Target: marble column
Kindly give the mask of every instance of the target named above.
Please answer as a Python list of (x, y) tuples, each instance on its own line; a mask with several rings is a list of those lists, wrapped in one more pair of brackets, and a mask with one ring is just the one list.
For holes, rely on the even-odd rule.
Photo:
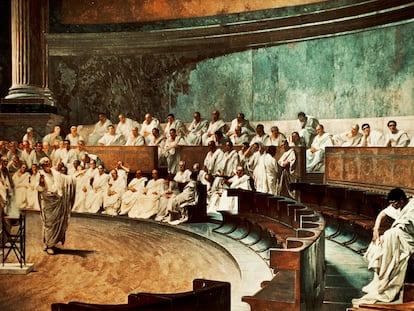
[(48, 0), (11, 0), (11, 8), (12, 76), (12, 84), (6, 97), (2, 99), (1, 112), (41, 112), (52, 113), (56, 112), (55, 101), (52, 93), (48, 87), (48, 58), (45, 37), (49, 27)]

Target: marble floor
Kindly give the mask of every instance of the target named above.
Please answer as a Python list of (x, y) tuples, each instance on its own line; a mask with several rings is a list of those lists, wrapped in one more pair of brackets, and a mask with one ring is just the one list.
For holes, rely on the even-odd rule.
[[(0, 293), (0, 310), (25, 310), (25, 308), (16, 309), (16, 302), (25, 300), (19, 294), (14, 298), (5, 292), (14, 283), (14, 289), (20, 288), (28, 300), (32, 302), (41, 293), (52, 301), (64, 301), (68, 300), (89, 301), (89, 296), (79, 296), (83, 291), (69, 292), (65, 285), (73, 282), (71, 278), (82, 275), (78, 271), (85, 271), (94, 276), (93, 281), (95, 285), (99, 281), (104, 285), (121, 278), (124, 280), (130, 278), (122, 268), (128, 258), (138, 258), (143, 253), (154, 254), (154, 244), (167, 237), (169, 242), (162, 246), (168, 252), (177, 252), (176, 245), (188, 244), (189, 250), (176, 258), (174, 263), (165, 262), (166, 258), (160, 257), (163, 263), (175, 268), (177, 259), (188, 260), (188, 254), (194, 252), (190, 247), (196, 247), (198, 255), (212, 253), (211, 258), (193, 256), (193, 261), (199, 260), (203, 266), (209, 266), (211, 271), (205, 271), (207, 277), (217, 277), (221, 270), (234, 271), (228, 276), (232, 281), (232, 311), (250, 311), (249, 305), (241, 301), (243, 295), (254, 295), (260, 288), (260, 282), (272, 279), (272, 272), (263, 258), (241, 243), (213, 230), (219, 226), (219, 219), (212, 217), (209, 222), (184, 224), (174, 227), (166, 225), (160, 226), (152, 221), (135, 221), (121, 217), (90, 216), (80, 215), (72, 218), (69, 233), (69, 240), (65, 246), (65, 252), (57, 256), (48, 257), (42, 250), (40, 234), (39, 216), (35, 214), (28, 218), (28, 259), (36, 264), (36, 273), (31, 273), (23, 279), (18, 276), (3, 276), (0, 281)], [(362, 297), (361, 288), (372, 279), (372, 274), (367, 267), (361, 255), (333, 241), (326, 239), (325, 251), (326, 263), (326, 278), (325, 297), (322, 311), (346, 310), (351, 304), (352, 299)], [(38, 294), (32, 287), (34, 283), (41, 284), (44, 280), (48, 283), (56, 274), (61, 282), (67, 278), (67, 282), (63, 285), (58, 297), (54, 293), (41, 290)], [(129, 287), (119, 289), (121, 293), (112, 293), (107, 295), (112, 303), (116, 302), (110, 297), (126, 297), (126, 293), (135, 291)], [(128, 240), (137, 239), (142, 231), (145, 243), (137, 242), (136, 247), (132, 247)], [(112, 254), (124, 254), (122, 265), (112, 259), (117, 257)], [(134, 262), (137, 271), (145, 272), (141, 267), (150, 264)], [(149, 292), (161, 292), (166, 289), (148, 287)], [(66, 268), (56, 273), (49, 267), (62, 267)], [(205, 244), (209, 244), (216, 251), (210, 252)], [(215, 262), (211, 266), (203, 261)], [(189, 231), (188, 235), (182, 235), (183, 231)], [(190, 235), (200, 235), (195, 239)], [(81, 283), (89, 286), (87, 282), (83, 281)], [(88, 240), (81, 239), (88, 235)], [(220, 254), (224, 255), (218, 260)], [(78, 272), (73, 273), (72, 268)], [(207, 238), (210, 242), (206, 243)]]
[[(343, 311), (352, 306), (351, 302), (353, 298), (358, 298), (362, 296), (361, 288), (372, 280), (372, 272), (369, 271), (361, 255), (333, 241), (326, 239), (325, 251), (326, 263), (326, 282), (324, 303), (322, 307), (322, 311)], [(207, 237), (229, 249), (230, 252), (241, 265), (242, 276), (244, 285), (238, 293), (232, 299), (232, 311), (246, 311), (251, 310), (246, 303), (240, 302), (241, 296), (248, 294), (248, 296), (259, 289), (258, 279), (265, 280), (271, 280), (271, 275), (260, 262), (264, 262), (259, 256), (243, 245), (239, 242), (231, 240), (227, 237), (223, 237), (211, 230), (216, 226), (211, 223), (209, 224), (192, 224), (182, 225), (182, 227)], [(260, 276), (255, 275), (260, 272)], [(249, 277), (254, 274), (253, 278)]]

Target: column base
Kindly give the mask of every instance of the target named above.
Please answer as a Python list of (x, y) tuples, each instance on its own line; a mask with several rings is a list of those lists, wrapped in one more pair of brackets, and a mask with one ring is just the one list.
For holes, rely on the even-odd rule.
[(3, 98), (0, 105), (0, 112), (3, 113), (50, 113), (57, 114), (57, 107), (51, 105), (48, 99), (40, 98), (29, 98), (9, 99)]
[[(52, 132), (55, 125), (61, 125), (64, 120), (64, 117), (53, 113), (43, 112), (38, 111), (32, 112), (22, 112), (14, 111), (10, 113), (3, 112), (3, 104), (2, 106), (2, 110), (0, 114), (0, 140), (14, 140), (20, 142), (25, 134), (28, 127), (34, 128), (35, 132), (40, 138)], [(34, 106), (28, 107), (33, 111)]]

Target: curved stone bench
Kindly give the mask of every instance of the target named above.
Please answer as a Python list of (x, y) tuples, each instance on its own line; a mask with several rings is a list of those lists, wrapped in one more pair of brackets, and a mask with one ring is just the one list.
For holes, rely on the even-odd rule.
[(258, 192), (236, 189), (230, 189), (227, 195), (239, 197), (239, 209), (237, 215), (222, 210), (222, 223), (215, 231), (238, 240), (262, 256), (274, 272), (274, 276), (271, 280), (262, 282), (262, 288), (252, 296), (243, 296), (242, 300), (250, 305), (252, 310), (310, 310), (319, 309), (323, 298), (325, 268), (324, 257), (324, 236), (325, 222), (322, 216), (311, 208), (292, 199)]

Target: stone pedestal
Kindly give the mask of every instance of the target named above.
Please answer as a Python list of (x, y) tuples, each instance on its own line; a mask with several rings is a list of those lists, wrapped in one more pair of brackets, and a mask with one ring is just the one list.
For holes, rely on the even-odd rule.
[[(51, 132), (52, 132), (55, 125), (61, 125), (64, 117), (57, 115), (53, 113), (41, 112), (36, 111), (32, 112), (17, 113), (15, 112), (11, 113), (3, 112), (3, 105), (1, 105), (2, 111), (0, 115), (0, 140), (12, 140), (21, 141), (28, 127), (33, 127), (38, 136), (42, 137)], [(42, 103), (39, 102), (40, 106), (28, 104), (28, 108), (41, 107)], [(19, 108), (23, 104), (17, 104)]]
[(51, 104), (49, 100), (44, 98), (33, 98), (21, 99), (23, 98), (15, 99), (3, 98), (1, 102), (0, 108), (0, 112), (3, 113), (57, 113), (57, 108)]

